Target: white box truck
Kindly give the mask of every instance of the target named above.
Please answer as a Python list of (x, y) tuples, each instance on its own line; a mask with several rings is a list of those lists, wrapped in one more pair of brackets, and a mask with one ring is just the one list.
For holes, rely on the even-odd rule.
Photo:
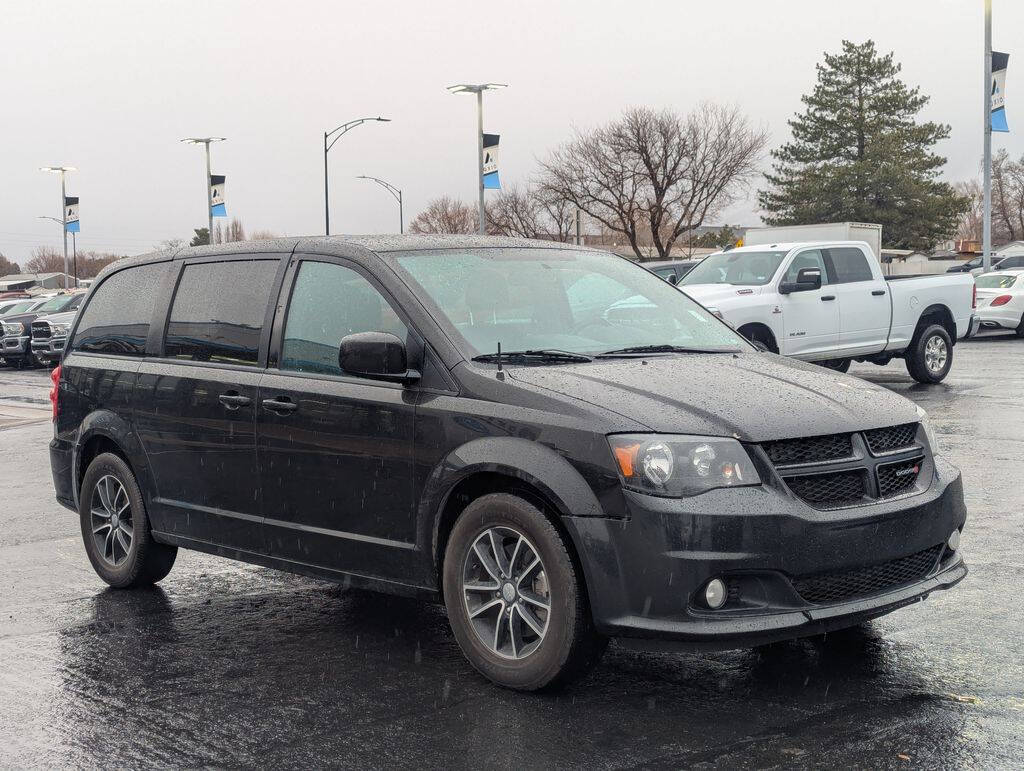
[(749, 228), (746, 232), (743, 242), (744, 246), (757, 245), (769, 245), (774, 243), (813, 242), (828, 241), (832, 242), (849, 241), (865, 242), (869, 245), (876, 260), (880, 262), (882, 226), (877, 224), (854, 222), (841, 222), (803, 225)]

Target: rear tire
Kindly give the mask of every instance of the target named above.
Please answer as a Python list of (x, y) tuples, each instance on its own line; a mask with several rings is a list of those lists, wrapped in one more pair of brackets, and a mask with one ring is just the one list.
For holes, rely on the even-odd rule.
[(86, 552), (96, 572), (106, 583), (115, 588), (128, 588), (148, 585), (161, 581), (170, 571), (177, 555), (177, 547), (158, 543), (153, 540), (140, 488), (130, 468), (122, 458), (112, 453), (102, 453), (91, 462), (84, 476), (80, 493), (79, 510), (82, 534)]
[(559, 687), (583, 676), (598, 662), (608, 640), (595, 632), (582, 579), (558, 530), (538, 508), (513, 494), (497, 493), (483, 496), (469, 504), (454, 525), (445, 552), (443, 571), (444, 597), (452, 629), (465, 656), (480, 673), (498, 685), (522, 691)]
[(948, 374), (951, 368), (953, 359), (953, 347), (951, 339), (945, 328), (938, 324), (930, 324), (914, 337), (904, 356), (908, 372), (917, 381), (924, 384), (935, 384), (941, 382)]

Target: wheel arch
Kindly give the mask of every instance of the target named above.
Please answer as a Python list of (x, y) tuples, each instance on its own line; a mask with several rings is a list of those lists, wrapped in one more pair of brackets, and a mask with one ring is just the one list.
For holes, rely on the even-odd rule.
[(83, 421), (74, 450), (73, 463), (75, 503), (78, 507), (81, 486), (86, 470), (93, 459), (104, 452), (111, 452), (122, 458), (136, 477), (146, 498), (151, 489), (149, 485), (151, 480), (148, 467), (141, 452), (141, 448), (127, 422), (112, 411), (103, 410), (92, 413)]
[(779, 353), (779, 347), (777, 338), (772, 328), (763, 322), (749, 322), (738, 327), (736, 331), (750, 341), (752, 333), (761, 332), (767, 338), (769, 347), (773, 353)]
[(915, 344), (926, 327), (934, 323), (943, 327), (949, 336), (953, 346), (957, 342), (957, 329), (955, 319), (950, 309), (945, 304), (937, 303), (928, 306), (924, 309), (919, 317), (912, 339), (911, 345)]

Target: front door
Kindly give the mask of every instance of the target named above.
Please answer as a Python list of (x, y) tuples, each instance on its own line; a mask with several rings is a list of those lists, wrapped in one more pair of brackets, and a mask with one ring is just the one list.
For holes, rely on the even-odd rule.
[(280, 259), (248, 259), (225, 262), (197, 262), (184, 265), (171, 308), (160, 359), (144, 360), (137, 375), (134, 421), (156, 481), (155, 505), (162, 530), (175, 535), (248, 551), (263, 551), (258, 494), (255, 423), (263, 328)]
[(839, 302), (833, 289), (821, 250), (811, 249), (799, 252), (794, 256), (782, 275), (781, 282), (795, 283), (800, 270), (806, 268), (815, 268), (821, 271), (822, 285), (819, 290), (798, 292), (779, 296), (779, 309), (782, 315), (783, 329), (783, 339), (779, 341), (780, 353), (801, 358), (815, 358), (838, 348), (840, 313)]
[(379, 287), (355, 266), (341, 260), (302, 256), (292, 271), (294, 279), (280, 335), (279, 367), (269, 369), (260, 384), (257, 439), (263, 495), (262, 508), (271, 555), (299, 563), (380, 578), (402, 578), (415, 563), (414, 456), (415, 390), (350, 375), (341, 370), (337, 360), (341, 338), (356, 332), (385, 331), (407, 340), (408, 328)]

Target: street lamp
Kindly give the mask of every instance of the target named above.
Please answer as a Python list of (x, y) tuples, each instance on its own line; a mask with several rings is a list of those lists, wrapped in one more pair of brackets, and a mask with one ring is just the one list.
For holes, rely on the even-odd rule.
[[(324, 132), (324, 180), (325, 202), (325, 235), (330, 235), (329, 220), (329, 203), (328, 158), (328, 152), (341, 137), (350, 130), (355, 127), (369, 121), (384, 122), (390, 122), (389, 118), (377, 117), (369, 117), (352, 120), (341, 125), (329, 132)], [(328, 142), (333, 135), (333, 139)]]
[(74, 167), (66, 166), (48, 166), (44, 167), (40, 167), (40, 171), (50, 173), (59, 174), (61, 181), (61, 219), (63, 240), (64, 288), (68, 290), (68, 270), (69, 270), (67, 249), (66, 210), (66, 189), (65, 178), (66, 172), (78, 170)]
[(477, 132), (478, 187), (479, 199), (478, 217), (479, 221), (479, 231), (481, 235), (485, 234), (485, 214), (483, 168), (483, 124), (482, 111), (483, 107), (482, 96), (484, 91), (506, 88), (508, 84), (494, 83), (487, 83), (483, 84), (458, 84), (446, 87), (451, 94), (476, 94), (477, 98), (478, 125)]
[[(73, 230), (72, 234), (73, 246), (73, 274), (76, 290), (79, 285), (77, 270), (77, 257), (76, 234)], [(37, 218), (50, 220), (65, 227), (65, 221), (52, 216), (42, 215), (38, 215)]]
[(404, 220), (403, 211), (402, 190), (383, 180), (372, 176), (360, 175), (356, 179), (364, 179), (373, 181), (383, 187), (394, 196), (399, 205), (400, 225), (400, 234), (404, 234)]
[(225, 137), (193, 137), (180, 140), (183, 143), (203, 145), (205, 149), (206, 171), (205, 180), (207, 204), (208, 222), (208, 243), (213, 244), (212, 210), (211, 170), (210, 149), (210, 144), (214, 142), (225, 141)]

